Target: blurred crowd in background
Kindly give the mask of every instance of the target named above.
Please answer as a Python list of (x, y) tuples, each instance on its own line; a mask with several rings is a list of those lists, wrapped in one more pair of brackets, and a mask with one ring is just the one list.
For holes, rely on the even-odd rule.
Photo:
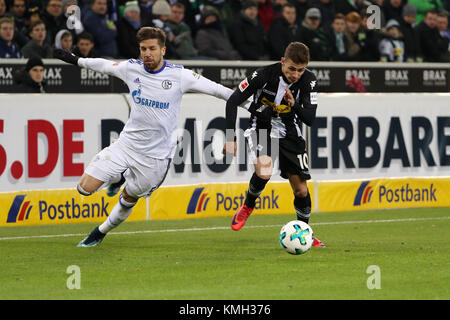
[[(141, 26), (153, 26), (163, 29), (167, 36), (167, 59), (231, 60), (279, 60), (290, 41), (301, 41), (310, 47), (311, 61), (374, 61), (397, 62), (450, 62), (450, 31), (448, 27), (450, 0), (353, 0), (139, 0), (135, 1), (117, 0), (0, 0), (0, 58), (52, 58), (53, 48), (63, 48), (83, 57), (108, 57), (118, 59), (138, 58), (139, 54), (136, 33)], [(374, 11), (374, 4), (379, 10)]]

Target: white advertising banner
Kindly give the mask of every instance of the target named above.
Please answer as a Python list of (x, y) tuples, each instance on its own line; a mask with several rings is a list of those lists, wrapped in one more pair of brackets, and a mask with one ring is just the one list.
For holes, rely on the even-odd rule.
[[(396, 93), (386, 94), (319, 94), (318, 101), (317, 119), (307, 135), (309, 146), (309, 164), (313, 180), (336, 180), (363, 179), (379, 177), (432, 176), (450, 176), (450, 94), (435, 94), (431, 93), (405, 94)], [(248, 181), (253, 171), (245, 152), (242, 133), (247, 127), (249, 115), (247, 111), (240, 109), (236, 126), (242, 131), (238, 138), (238, 156), (232, 160), (231, 165), (223, 164), (221, 150), (223, 145), (225, 121), (224, 116), (225, 102), (206, 96), (188, 95), (184, 96), (179, 136), (184, 134), (182, 158), (178, 152), (165, 183), (170, 185), (215, 182)], [(276, 161), (272, 180), (280, 181), (279, 172)], [(201, 159), (201, 165), (191, 164), (193, 159)], [(215, 160), (209, 156), (212, 148)]]
[(74, 188), (83, 172), (95, 154), (105, 145), (109, 145), (111, 138), (117, 137), (129, 115), (129, 107), (123, 96), (114, 94), (42, 94), (0, 94), (0, 191), (29, 190), (69, 188)]
[(319, 104), (316, 121), (310, 132), (309, 140), (310, 148), (309, 153), (313, 179), (318, 180), (335, 180), (364, 179), (378, 177), (387, 177), (450, 176), (450, 94), (428, 93), (379, 93), (370, 94), (319, 94)]
[[(319, 94), (317, 117), (315, 124), (308, 134), (309, 146), (309, 163), (313, 180), (333, 180), (368, 179), (377, 177), (434, 176), (450, 176), (450, 94), (410, 94)], [(0, 95), (0, 191), (70, 188), (74, 188), (84, 170), (94, 155), (115, 138), (128, 118), (129, 109), (124, 95), (114, 94), (84, 94), (8, 95)], [(245, 110), (239, 110), (236, 126), (239, 130), (238, 139), (238, 155), (229, 162), (224, 161), (222, 153), (225, 123), (225, 101), (202, 94), (188, 94), (183, 97), (178, 133), (179, 144), (164, 186), (207, 183), (247, 182), (254, 170), (248, 158), (242, 135), (248, 125), (249, 113)], [(282, 181), (276, 168), (272, 181)]]

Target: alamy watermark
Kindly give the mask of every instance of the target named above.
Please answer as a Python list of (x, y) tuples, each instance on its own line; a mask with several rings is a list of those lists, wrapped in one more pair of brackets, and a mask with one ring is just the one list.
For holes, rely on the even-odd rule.
[(368, 15), (366, 24), (368, 29), (371, 30), (377, 29), (377, 30), (381, 29), (381, 10), (379, 6), (377, 5), (371, 5), (367, 7), (366, 12)]
[(76, 5), (72, 5), (67, 8), (66, 12), (67, 18), (66, 25), (69, 30), (77, 30), (81, 28), (82, 28), (81, 17), (81, 8)]
[(81, 270), (79, 266), (75, 265), (71, 265), (67, 267), (66, 272), (66, 273), (70, 275), (67, 279), (66, 281), (66, 285), (67, 289), (71, 290), (76, 289), (81, 289)]
[(371, 265), (367, 267), (366, 272), (368, 274), (370, 274), (366, 282), (367, 288), (370, 290), (377, 289), (377, 290), (381, 289), (381, 270), (379, 266), (377, 265)]

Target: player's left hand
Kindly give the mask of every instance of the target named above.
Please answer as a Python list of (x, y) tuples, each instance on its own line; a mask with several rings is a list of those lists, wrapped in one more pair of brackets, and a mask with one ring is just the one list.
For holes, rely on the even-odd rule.
[(288, 87), (285, 88), (285, 93), (283, 97), (283, 99), (287, 102), (290, 107), (293, 107), (295, 103), (295, 100), (292, 94), (292, 93)]
[(60, 59), (61, 60), (74, 65), (78, 65), (78, 61), (79, 57), (68, 51), (61, 49), (54, 49), (53, 54), (54, 58)]

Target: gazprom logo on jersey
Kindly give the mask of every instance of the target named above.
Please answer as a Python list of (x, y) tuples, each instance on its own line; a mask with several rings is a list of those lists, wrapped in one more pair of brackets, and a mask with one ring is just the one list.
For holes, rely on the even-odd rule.
[(17, 195), (14, 199), (8, 213), (7, 219), (7, 223), (15, 223), (18, 221), (22, 221), (28, 219), (32, 206), (29, 206), (30, 202), (31, 201), (26, 201), (24, 202), (26, 195)]
[[(377, 188), (378, 198), (378, 203), (398, 203), (421, 202), (437, 202), (436, 192), (437, 190), (433, 183), (425, 186), (413, 186), (408, 183), (404, 184), (392, 186), (382, 184)], [(359, 187), (354, 200), (354, 206), (359, 206), (370, 202), (374, 191), (372, 186), (370, 186), (370, 180), (368, 181), (363, 181)]]
[(157, 101), (143, 97), (141, 97), (141, 89), (137, 89), (139, 90), (134, 90), (132, 93), (132, 98), (136, 105), (138, 105), (146, 107), (151, 107), (157, 109), (168, 109), (170, 104), (169, 102), (163, 102)]
[[(232, 195), (219, 192), (215, 192), (215, 205), (209, 208), (216, 211), (237, 211), (244, 203), (246, 195), (245, 193), (233, 194)], [(205, 187), (197, 187), (194, 191), (190, 199), (187, 210), (187, 214), (193, 214), (207, 210), (207, 206), (211, 198), (212, 197), (208, 197), (208, 192), (204, 192)], [(279, 209), (279, 195), (275, 194), (275, 190), (271, 190), (270, 195), (259, 196), (255, 203), (255, 209)]]

